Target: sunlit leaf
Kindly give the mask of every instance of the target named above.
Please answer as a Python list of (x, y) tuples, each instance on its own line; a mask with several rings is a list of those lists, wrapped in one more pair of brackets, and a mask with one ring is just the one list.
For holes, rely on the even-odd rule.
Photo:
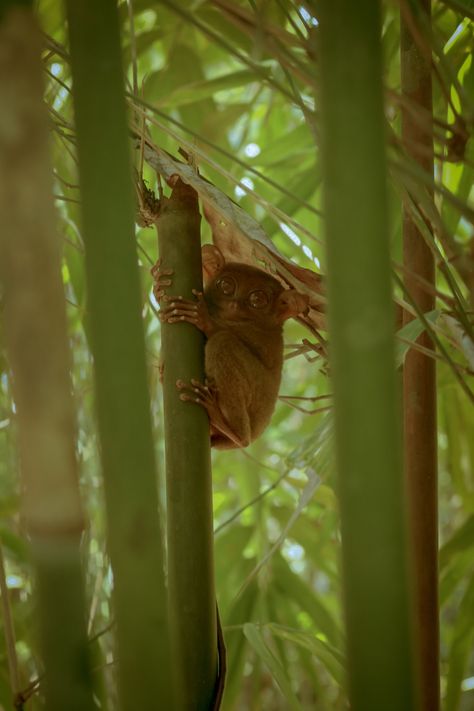
[(244, 627), (244, 633), (248, 640), (262, 660), (270, 672), (276, 684), (277, 684), (289, 705), (289, 708), (295, 711), (299, 711), (301, 707), (291, 687), (291, 682), (279, 660), (266, 642), (260, 628), (252, 624), (246, 624)]

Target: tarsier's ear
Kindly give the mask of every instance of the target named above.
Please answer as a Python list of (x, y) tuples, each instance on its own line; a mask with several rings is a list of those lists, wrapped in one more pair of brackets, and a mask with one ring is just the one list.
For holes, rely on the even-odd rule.
[(202, 245), (202, 257), (203, 279), (205, 284), (212, 280), (216, 275), (217, 273), (221, 271), (225, 264), (225, 259), (222, 253), (216, 246), (209, 244)]
[(301, 313), (305, 313), (308, 309), (309, 303), (309, 297), (293, 289), (283, 291), (279, 296), (277, 303), (277, 316), (279, 321), (282, 322)]

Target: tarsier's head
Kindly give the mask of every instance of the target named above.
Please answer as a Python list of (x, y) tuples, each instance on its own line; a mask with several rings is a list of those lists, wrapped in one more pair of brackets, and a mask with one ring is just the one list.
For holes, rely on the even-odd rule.
[(241, 322), (251, 321), (265, 328), (270, 328), (280, 325), (287, 319), (307, 311), (309, 298), (293, 289), (285, 289), (280, 282), (262, 270), (245, 264), (234, 262), (226, 262), (220, 250), (212, 245), (204, 245), (202, 251), (203, 266), (206, 300), (212, 314), (226, 320)]

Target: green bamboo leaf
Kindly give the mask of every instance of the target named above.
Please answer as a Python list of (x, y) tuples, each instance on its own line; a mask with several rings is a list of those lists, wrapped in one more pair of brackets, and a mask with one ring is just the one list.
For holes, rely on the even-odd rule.
[(467, 18), (466, 18), (458, 25), (456, 21), (456, 29), (451, 31), (451, 35), (443, 48), (443, 54), (445, 58), (453, 56), (457, 61), (466, 59), (466, 53), (469, 58), (469, 50), (471, 46), (472, 39), (471, 30), (471, 24)]
[[(242, 679), (244, 672), (248, 644), (241, 628), (245, 623), (252, 619), (259, 597), (258, 585), (254, 584), (248, 587), (241, 597), (234, 599), (221, 622), (224, 628), (224, 633), (227, 650), (227, 677), (225, 688), (223, 708), (233, 708), (233, 704), (242, 687)], [(226, 626), (232, 627), (230, 632), (226, 633)]]
[(473, 498), (472, 490), (466, 479), (466, 473), (470, 468), (469, 448), (465, 446), (465, 432), (469, 431), (471, 423), (465, 417), (462, 399), (456, 389), (448, 388), (444, 394), (442, 405), (445, 423), (445, 429), (447, 437), (447, 448), (446, 453), (448, 469), (452, 484), (456, 492), (466, 503)]
[(244, 634), (256, 652), (269, 670), (275, 682), (293, 711), (301, 711), (301, 707), (292, 689), (290, 680), (287, 675), (283, 667), (271, 648), (266, 643), (260, 627), (253, 624), (248, 623), (244, 625)]
[(305, 612), (309, 615), (317, 630), (324, 634), (332, 644), (342, 644), (342, 634), (331, 614), (315, 592), (302, 578), (292, 571), (283, 556), (277, 555), (273, 559), (274, 583), (275, 590), (282, 600), (288, 600), (299, 606), (300, 610)]
[(4, 548), (9, 551), (10, 556), (22, 563), (28, 562), (29, 558), (28, 552), (29, 553), (27, 544), (24, 539), (14, 533), (8, 528), (5, 525), (0, 528), (0, 540)]
[(439, 588), (440, 606), (443, 607), (448, 601), (453, 600), (457, 610), (458, 600), (455, 596), (465, 580), (473, 574), (474, 570), (474, 563), (472, 551), (469, 547), (466, 551), (460, 551), (453, 558), (448, 566), (443, 570), (439, 584)]
[(271, 623), (264, 627), (270, 630), (275, 636), (299, 646), (307, 650), (320, 661), (339, 686), (345, 687), (345, 662), (344, 657), (338, 650), (319, 638), (314, 634), (291, 629)]
[(474, 0), (443, 0), (444, 4), (450, 7), (454, 10), (463, 14), (471, 19), (474, 19)]
[(186, 104), (195, 103), (200, 100), (209, 98), (219, 91), (229, 90), (245, 86), (256, 81), (255, 74), (249, 70), (240, 70), (210, 79), (204, 79), (192, 82), (172, 90), (160, 104), (171, 105), (175, 107), (181, 106)]
[[(425, 325), (419, 318), (415, 318), (400, 329), (396, 334), (397, 339), (403, 339), (403, 341), (408, 341), (408, 343), (401, 342), (400, 340), (396, 340), (396, 368), (400, 367), (404, 362), (407, 354), (411, 347), (411, 346), (425, 330)], [(440, 314), (440, 310), (434, 310), (425, 314), (426, 320), (430, 323), (435, 324)]]
[[(302, 156), (309, 153), (307, 148), (298, 153), (297, 158), (299, 162), (298, 170), (285, 182), (285, 184), (289, 192), (298, 197), (298, 199), (287, 196), (282, 197), (276, 204), (276, 208), (290, 217), (301, 211), (301, 201), (310, 202), (316, 191), (320, 185), (321, 179), (320, 171), (313, 161), (311, 154), (309, 154), (309, 158), (310, 164), (306, 167), (305, 160)], [(262, 228), (270, 235), (277, 233), (282, 234), (281, 228), (274, 218), (266, 216), (262, 224)], [(290, 168), (289, 161), (284, 167), (286, 173)], [(303, 241), (308, 243), (308, 238), (304, 236)], [(285, 237), (288, 244), (291, 238)], [(316, 232), (315, 237), (320, 238), (320, 235)], [(281, 218), (281, 222), (285, 222), (284, 218)]]
[[(139, 33), (135, 38), (135, 48), (138, 56), (142, 55), (149, 49), (155, 47), (158, 41), (163, 39), (166, 35), (165, 29), (161, 27)], [(126, 66), (132, 61), (131, 48), (127, 43), (124, 48), (124, 65)], [(124, 22), (128, 23), (128, 16)], [(136, 10), (136, 5), (134, 2), (134, 6)], [(161, 24), (161, 16), (160, 18), (160, 26)]]
[[(219, 110), (206, 117), (202, 125), (202, 130), (204, 135), (212, 137), (214, 141), (221, 136), (226, 136), (228, 131), (232, 129), (237, 123), (249, 110), (249, 104), (244, 102), (221, 106)], [(224, 157), (221, 164), (226, 167), (228, 162)]]
[[(303, 124), (297, 126), (286, 132), (276, 140), (271, 143), (264, 146), (261, 152), (256, 160), (258, 164), (274, 168), (294, 159), (294, 157), (304, 153), (308, 156), (308, 151), (314, 150), (314, 140), (307, 125)], [(310, 152), (309, 157), (312, 161), (313, 156)]]
[(169, 66), (152, 73), (147, 76), (144, 86), (144, 91), (148, 100), (159, 105), (164, 105), (168, 102), (168, 98), (174, 91), (178, 92), (180, 85), (194, 79), (200, 80), (202, 76), (201, 72), (191, 71), (191, 76), (186, 76), (185, 68), (189, 64), (190, 67), (195, 67), (195, 61), (199, 67), (199, 61), (193, 52), (185, 48), (182, 52), (178, 52), (176, 62), (172, 61)]
[[(53, 34), (63, 25), (64, 19), (63, 11), (60, 5), (54, 0), (43, 0), (39, 5), (40, 15), (42, 27), (44, 30)], [(21, 4), (27, 4), (26, 2)]]
[[(251, 56), (252, 52), (253, 41), (251, 35), (243, 32), (227, 19), (223, 13), (216, 12), (208, 3), (205, 3), (199, 12), (199, 19), (204, 22), (206, 26), (212, 29), (215, 33), (214, 40), (217, 45), (221, 42), (222, 49), (225, 50), (228, 45), (235, 46), (236, 50)], [(180, 0), (174, 0), (171, 4), (175, 6), (179, 6)]]
[(474, 546), (474, 515), (470, 515), (462, 525), (455, 532), (452, 536), (441, 548), (439, 554), (439, 560), (440, 570), (443, 570), (450, 562), (453, 556)]
[(309, 469), (307, 471), (308, 480), (301, 493), (296, 507), (287, 521), (286, 521), (280, 534), (269, 550), (258, 563), (245, 580), (241, 588), (240, 592), (255, 578), (263, 567), (270, 561), (272, 557), (278, 550), (288, 535), (294, 523), (296, 522), (311, 500), (321, 481), (318, 475), (313, 471)]
[[(443, 169), (443, 182), (450, 191), (454, 194), (462, 201), (467, 203), (474, 180), (474, 170), (473, 166), (474, 156), (474, 141), (472, 138), (467, 143), (465, 149), (465, 155), (466, 161), (461, 163), (445, 163)], [(445, 228), (449, 234), (456, 234), (462, 215), (457, 206), (452, 204), (446, 197), (443, 197), (441, 210), (441, 214)], [(474, 92), (474, 63), (471, 58), (471, 63), (469, 68), (464, 75), (462, 84), (468, 96), (473, 96)]]
[(474, 608), (474, 576), (469, 581), (462, 600), (459, 606), (453, 629), (453, 635), (450, 649), (448, 659), (449, 664), (447, 678), (447, 686), (444, 711), (456, 711), (460, 708), (461, 694), (462, 691), (461, 686), (469, 656), (472, 651), (472, 646), (474, 639), (474, 628), (472, 624), (472, 612)]
[[(215, 560), (216, 578), (218, 582), (219, 602), (220, 609), (224, 611), (232, 606), (235, 596), (235, 590), (246, 577), (254, 565), (254, 560), (245, 557), (243, 553), (254, 531), (252, 526), (234, 525), (224, 529), (215, 538)], [(229, 560), (235, 562), (229, 570)], [(239, 619), (239, 624), (249, 619)]]
[(67, 267), (75, 303), (82, 310), (85, 306), (85, 294), (84, 271), (84, 266), (83, 255), (79, 250), (79, 248), (69, 242), (65, 242), (63, 251), (65, 260)]

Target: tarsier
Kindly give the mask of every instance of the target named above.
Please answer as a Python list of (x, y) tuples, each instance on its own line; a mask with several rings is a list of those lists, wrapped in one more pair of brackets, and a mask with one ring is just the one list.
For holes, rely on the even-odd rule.
[(165, 290), (172, 285), (172, 270), (163, 268), (159, 262), (152, 271), (155, 280), (154, 293), (161, 306), (160, 321), (170, 324), (186, 322), (194, 325), (206, 335), (205, 368), (206, 380), (204, 384), (194, 380), (188, 385), (179, 379), (176, 384), (182, 400), (197, 403), (206, 409), (210, 422), (211, 445), (219, 449), (244, 448), (262, 433), (269, 423), (278, 397), (283, 361), (283, 322), (307, 310), (309, 298), (293, 289), (286, 289), (274, 278), (262, 270), (238, 262), (226, 262), (220, 250), (212, 245), (204, 245), (202, 250), (204, 293), (194, 290), (195, 301), (165, 294)]

